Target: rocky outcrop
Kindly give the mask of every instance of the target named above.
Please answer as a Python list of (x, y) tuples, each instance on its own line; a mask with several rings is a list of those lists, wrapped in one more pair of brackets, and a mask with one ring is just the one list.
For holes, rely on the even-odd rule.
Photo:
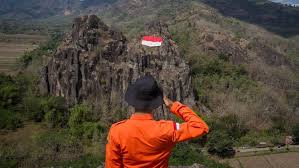
[[(164, 93), (172, 98), (183, 102), (190, 105), (194, 105), (194, 100), (193, 91), (191, 83), (190, 69), (179, 53), (177, 45), (172, 41), (166, 25), (156, 22), (146, 25), (145, 31), (140, 36), (140, 38), (129, 41), (122, 33), (114, 30), (107, 26), (95, 15), (91, 15), (75, 19), (71, 32), (66, 35), (65, 39), (42, 72), (42, 78), (41, 82), (43, 89), (47, 94), (64, 97), (69, 106), (86, 101), (91, 102), (98, 113), (97, 117), (109, 118), (115, 112), (119, 110), (127, 110), (128, 105), (124, 101), (124, 94), (129, 84), (133, 82), (142, 75), (149, 74), (153, 75), (157, 80), (164, 91)], [(149, 48), (141, 45), (140, 39), (144, 35), (155, 35), (162, 36), (164, 40), (162, 47)], [(168, 113), (158, 108), (157, 118), (169, 118)]]

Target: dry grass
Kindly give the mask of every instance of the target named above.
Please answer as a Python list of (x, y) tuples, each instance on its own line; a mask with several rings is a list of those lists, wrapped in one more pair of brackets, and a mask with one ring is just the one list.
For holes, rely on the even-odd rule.
[(28, 123), (25, 123), (23, 128), (20, 128), (15, 131), (3, 131), (3, 129), (0, 133), (0, 154), (4, 155), (8, 153), (6, 152), (12, 152), (10, 153), (16, 157), (17, 157), (21, 155), (25, 155), (27, 154), (34, 149), (33, 137), (37, 134), (41, 133), (45, 131), (46, 131), (46, 127), (41, 124), (39, 124), (31, 122), (26, 122)]
[(26, 35), (20, 34), (12, 35), (0, 34), (0, 73), (2, 72), (6, 73), (10, 71), (14, 68), (17, 58), (21, 56), (25, 52), (30, 51), (36, 48), (37, 48), (40, 43), (45, 42), (46, 38), (44, 36), (32, 35)]
[(46, 40), (45, 36), (37, 35), (18, 34), (4, 34), (0, 33), (0, 42), (8, 43), (29, 44), (27, 43), (38, 44), (40, 42), (45, 42)]

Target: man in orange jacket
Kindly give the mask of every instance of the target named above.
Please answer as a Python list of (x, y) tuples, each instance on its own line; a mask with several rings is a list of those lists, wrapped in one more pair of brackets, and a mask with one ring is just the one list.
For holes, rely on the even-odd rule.
[[(184, 141), (201, 136), (208, 133), (209, 129), (206, 123), (194, 112), (188, 107), (178, 102), (174, 102), (165, 97), (152, 76), (146, 76), (137, 80), (133, 85), (129, 86), (124, 99), (132, 106), (135, 108), (135, 112), (130, 119), (113, 124), (108, 135), (108, 142), (106, 148), (106, 168), (168, 168), (168, 162), (170, 154), (176, 143)], [(185, 121), (185, 122), (181, 124), (170, 121), (161, 120), (157, 121), (153, 119), (152, 110), (162, 105), (163, 101), (173, 114)]]

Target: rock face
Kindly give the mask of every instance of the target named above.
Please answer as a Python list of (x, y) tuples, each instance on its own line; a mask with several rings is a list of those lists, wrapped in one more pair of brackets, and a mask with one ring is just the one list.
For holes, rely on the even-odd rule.
[[(64, 97), (69, 106), (82, 102), (88, 101), (92, 103), (95, 111), (98, 111), (98, 117), (107, 117), (119, 110), (127, 110), (128, 105), (124, 101), (124, 95), (126, 90), (129, 85), (142, 75), (149, 74), (153, 75), (157, 80), (163, 89), (165, 94), (174, 99), (190, 105), (194, 105), (194, 100), (193, 89), (191, 83), (190, 69), (179, 53), (177, 45), (172, 41), (166, 25), (159, 22), (151, 23), (146, 25), (145, 32), (141, 33), (140, 38), (128, 41), (124, 35), (120, 32), (113, 30), (103, 23), (98, 17), (92, 15), (75, 19), (72, 30), (65, 38), (63, 42), (58, 49), (42, 72), (42, 77), (41, 84), (46, 93), (51, 95)], [(155, 35), (162, 36), (164, 41), (161, 47), (150, 48), (141, 45), (140, 40), (143, 35)], [(157, 118), (169, 118), (168, 113), (158, 108), (156, 115)]]

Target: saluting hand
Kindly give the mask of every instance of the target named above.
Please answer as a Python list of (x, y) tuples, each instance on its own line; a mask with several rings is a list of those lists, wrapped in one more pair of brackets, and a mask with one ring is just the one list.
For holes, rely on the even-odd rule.
[(165, 105), (169, 108), (171, 108), (174, 102), (165, 96), (163, 98)]

